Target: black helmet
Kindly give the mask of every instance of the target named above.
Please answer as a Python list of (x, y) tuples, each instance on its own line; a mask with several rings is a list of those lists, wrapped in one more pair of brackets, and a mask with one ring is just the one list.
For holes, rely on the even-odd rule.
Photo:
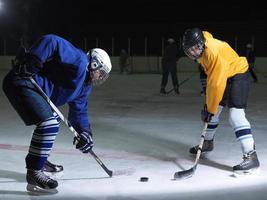
[(191, 58), (194, 59), (200, 58), (201, 54), (198, 56), (196, 56), (192, 55), (189, 51), (189, 48), (196, 46), (203, 51), (204, 49), (204, 45), (205, 41), (204, 36), (202, 32), (199, 28), (193, 28), (191, 29), (187, 29), (184, 34), (182, 43), (183, 49), (186, 55)]

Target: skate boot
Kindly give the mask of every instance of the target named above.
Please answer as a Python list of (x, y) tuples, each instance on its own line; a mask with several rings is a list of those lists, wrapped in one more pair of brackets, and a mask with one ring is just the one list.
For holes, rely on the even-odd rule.
[(175, 86), (177, 87), (174, 87), (175, 94), (179, 95), (180, 94), (179, 89), (179, 87)]
[[(213, 140), (204, 140), (204, 143), (203, 144), (201, 153), (207, 153), (212, 151), (214, 147), (213, 142)], [(192, 154), (197, 154), (198, 149), (199, 145), (197, 145), (195, 146), (191, 148), (190, 148), (189, 152)]]
[(63, 175), (63, 166), (61, 165), (57, 165), (52, 163), (47, 160), (46, 161), (42, 170), (44, 173), (52, 178), (57, 179), (61, 178)]
[(243, 161), (239, 164), (233, 167), (234, 174), (237, 175), (241, 175), (254, 174), (258, 173), (258, 169), (260, 165), (257, 155), (255, 150), (253, 150), (249, 152), (248, 153), (243, 155)]
[(57, 181), (50, 178), (49, 176), (45, 175), (43, 171), (41, 170), (39, 170), (27, 169), (27, 173), (26, 178), (28, 184), (27, 186), (27, 190), (31, 192), (41, 192), (55, 193), (57, 192), (56, 187), (58, 186), (58, 182)]
[(160, 94), (165, 96), (166, 94), (167, 96), (167, 93), (165, 89), (165, 88), (162, 87), (160, 90)]

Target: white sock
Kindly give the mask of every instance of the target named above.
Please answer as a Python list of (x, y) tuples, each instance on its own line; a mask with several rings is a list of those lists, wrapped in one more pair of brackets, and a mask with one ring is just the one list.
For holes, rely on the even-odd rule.
[(222, 111), (223, 107), (224, 106), (219, 106), (216, 115), (213, 116), (211, 120), (208, 124), (207, 131), (205, 136), (205, 140), (213, 140), (214, 137), (219, 123), (219, 117)]
[(243, 154), (246, 154), (251, 151), (254, 150), (254, 140), (252, 135), (250, 133), (249, 135), (245, 135), (238, 138), (238, 141), (240, 141), (241, 146)]

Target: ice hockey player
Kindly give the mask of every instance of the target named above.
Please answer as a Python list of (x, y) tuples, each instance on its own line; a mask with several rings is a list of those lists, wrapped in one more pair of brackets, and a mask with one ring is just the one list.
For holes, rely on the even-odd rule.
[[(245, 57), (241, 57), (230, 47), (228, 43), (214, 38), (208, 31), (202, 31), (198, 28), (186, 29), (183, 38), (183, 50), (188, 57), (200, 63), (207, 75), (206, 98), (206, 102), (202, 111), (201, 112), (201, 117), (203, 121), (208, 123), (208, 127), (202, 150), (202, 152), (209, 152), (213, 150), (213, 143), (215, 132), (219, 123), (219, 117), (223, 107), (228, 106), (229, 110), (229, 120), (237, 139), (241, 145), (243, 156), (243, 161), (239, 164), (233, 167), (234, 174), (245, 174), (250, 173), (259, 168), (260, 164), (255, 150), (255, 146), (250, 124), (245, 115), (245, 109), (247, 105), (247, 101), (249, 92), (249, 83), (248, 63)], [(190, 153), (196, 154), (198, 146), (190, 148)]]
[(164, 53), (162, 59), (162, 76), (160, 90), (160, 94), (165, 95), (167, 94), (165, 88), (168, 82), (168, 78), (169, 74), (171, 74), (172, 82), (175, 94), (180, 94), (179, 87), (178, 79), (177, 74), (177, 62), (180, 55), (179, 54), (178, 47), (174, 39), (173, 38), (169, 38), (167, 41), (168, 43), (164, 51)]
[(33, 191), (44, 191), (55, 192), (58, 185), (58, 182), (44, 173), (44, 171), (62, 171), (63, 167), (52, 164), (47, 160), (56, 137), (59, 131), (59, 125), (60, 121), (59, 116), (55, 113), (47, 102), (33, 85), (29, 78), (32, 77), (56, 106), (61, 106), (65, 104), (69, 105), (68, 120), (78, 133), (78, 137), (74, 137), (74, 144), (82, 153), (87, 153), (92, 149), (93, 145), (92, 132), (88, 115), (88, 99), (93, 85), (99, 85), (105, 81), (108, 77), (112, 67), (110, 58), (104, 49), (96, 48), (92, 49), (87, 53), (76, 47), (65, 39), (56, 35), (49, 34), (43, 36), (22, 56), (14, 62), (13, 67), (4, 78), (3, 83), (3, 89), (11, 104), (27, 126), (31, 125), (35, 125), (28, 153), (25, 159), (27, 171), (26, 179), (28, 184), (26, 190)]

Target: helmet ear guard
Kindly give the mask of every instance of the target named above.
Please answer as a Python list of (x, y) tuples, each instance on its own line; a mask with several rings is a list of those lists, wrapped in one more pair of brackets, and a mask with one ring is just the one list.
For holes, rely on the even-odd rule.
[[(191, 29), (187, 29), (184, 34), (183, 37), (182, 43), (183, 49), (186, 55), (190, 58), (194, 60), (199, 58), (202, 54), (204, 50), (205, 40), (204, 36), (202, 32), (199, 28), (195, 28)], [(201, 52), (199, 55), (197, 55), (193, 54), (191, 48), (193, 47)]]

